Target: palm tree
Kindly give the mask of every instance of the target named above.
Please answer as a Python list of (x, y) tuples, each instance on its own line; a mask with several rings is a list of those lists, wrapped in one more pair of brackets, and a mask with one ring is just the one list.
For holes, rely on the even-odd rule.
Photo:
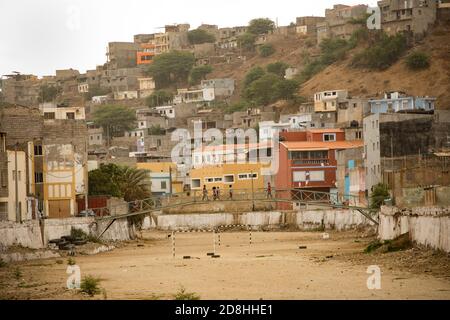
[(384, 184), (380, 183), (375, 186), (371, 195), (371, 202), (370, 207), (374, 209), (379, 209), (384, 203), (384, 201), (390, 197), (388, 186)]
[(120, 185), (120, 189), (124, 197), (124, 200), (128, 202), (136, 200), (140, 200), (145, 199), (151, 197), (151, 182), (149, 178), (148, 173), (146, 170), (128, 167), (122, 167), (122, 176), (119, 183)]

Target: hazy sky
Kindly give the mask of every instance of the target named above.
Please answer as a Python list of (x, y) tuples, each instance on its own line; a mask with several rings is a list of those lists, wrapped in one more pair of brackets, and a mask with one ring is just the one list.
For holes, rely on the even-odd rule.
[(203, 23), (216, 24), (220, 27), (247, 25), (252, 18), (267, 17), (278, 21), (279, 25), (287, 25), (298, 16), (311, 15), (324, 15), (324, 11), (335, 3), (350, 4), (366, 3), (370, 5), (376, 5), (376, 1), (360, 0), (310, 0), (306, 1), (296, 0), (162, 0), (155, 1), (146, 0), (0, 0), (0, 76), (15, 71), (40, 75), (53, 75), (56, 69), (74, 68), (83, 72), (105, 62), (107, 43), (113, 41), (133, 41), (133, 34), (158, 32), (165, 24), (188, 23), (194, 28)]

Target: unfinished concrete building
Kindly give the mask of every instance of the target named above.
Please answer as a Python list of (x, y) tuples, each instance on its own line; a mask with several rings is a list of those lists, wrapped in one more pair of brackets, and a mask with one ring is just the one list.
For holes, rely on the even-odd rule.
[(136, 57), (137, 53), (140, 49), (140, 45), (136, 43), (132, 42), (110, 42), (108, 45), (107, 55), (107, 59), (108, 69), (131, 68), (136, 66)]
[(423, 38), (430, 27), (435, 23), (437, 14), (437, 2), (434, 0), (385, 0), (377, 2), (382, 16), (381, 18), (382, 28), (387, 34), (392, 35), (399, 33), (405, 33), (413, 36), (418, 39)]
[(325, 21), (325, 17), (305, 16), (303, 17), (297, 17), (296, 20), (296, 33), (300, 35), (313, 37), (316, 38), (317, 36), (317, 24), (322, 23)]
[(10, 75), (6, 75), (4, 79), (2, 79), (1, 86), (1, 90), (4, 101), (10, 103), (14, 104), (18, 104), (26, 106), (31, 106), (36, 105), (39, 99), (40, 89), (41, 83), (37, 76), (31, 75), (15, 74)]
[(348, 40), (354, 32), (362, 26), (355, 22), (366, 17), (366, 14), (368, 6), (364, 5), (346, 6), (348, 5), (337, 4), (331, 9), (326, 9), (325, 16), (325, 21), (317, 23), (317, 36), (318, 44), (327, 38), (339, 38)]

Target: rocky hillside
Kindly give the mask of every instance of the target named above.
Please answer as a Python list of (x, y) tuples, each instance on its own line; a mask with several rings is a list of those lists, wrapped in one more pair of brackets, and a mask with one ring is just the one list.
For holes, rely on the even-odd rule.
[[(379, 96), (385, 91), (404, 91), (412, 95), (423, 96), (434, 96), (438, 98), (437, 108), (450, 110), (450, 26), (441, 26), (435, 28), (422, 42), (409, 50), (405, 55), (389, 68), (383, 71), (376, 71), (350, 67), (352, 56), (362, 49), (358, 48), (351, 51), (344, 60), (332, 64), (303, 84), (299, 89), (299, 94), (308, 98), (312, 98), (314, 92), (333, 89), (347, 89), (352, 96), (370, 97)], [(312, 57), (320, 53), (317, 48), (310, 47), (305, 39), (291, 37), (272, 42), (277, 50), (271, 57), (263, 58), (257, 54), (242, 61), (226, 64), (214, 65), (214, 71), (207, 78), (224, 77), (230, 77), (236, 79), (236, 91), (232, 100), (235, 102), (239, 100), (242, 81), (249, 70), (256, 66), (263, 66), (278, 61), (283, 61), (301, 70), (304, 65), (304, 56), (306, 52)], [(410, 71), (405, 64), (405, 58), (410, 51), (419, 50), (429, 53), (431, 57), (431, 65), (428, 69), (420, 71)]]
[(445, 109), (450, 110), (450, 28), (439, 27), (433, 30), (427, 38), (420, 44), (409, 50), (411, 51), (418, 50), (430, 53), (431, 59), (431, 65), (428, 69), (420, 71), (412, 71), (408, 69), (403, 58), (388, 69), (383, 71), (376, 71), (353, 68), (349, 66), (352, 54), (344, 60), (334, 64), (328, 67), (301, 86), (299, 93), (304, 96), (311, 96), (318, 91), (333, 89), (347, 89), (352, 95), (356, 96), (371, 97), (380, 95), (385, 91), (403, 91), (410, 94), (420, 96), (434, 96), (438, 98), (437, 105), (438, 109)]

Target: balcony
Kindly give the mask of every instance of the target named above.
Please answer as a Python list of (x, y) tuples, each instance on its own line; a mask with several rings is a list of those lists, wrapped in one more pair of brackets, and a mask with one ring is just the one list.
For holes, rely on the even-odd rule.
[(291, 160), (291, 166), (298, 166), (311, 165), (322, 166), (322, 163), (325, 167), (326, 166), (330, 165), (329, 160), (330, 159), (295, 159)]

